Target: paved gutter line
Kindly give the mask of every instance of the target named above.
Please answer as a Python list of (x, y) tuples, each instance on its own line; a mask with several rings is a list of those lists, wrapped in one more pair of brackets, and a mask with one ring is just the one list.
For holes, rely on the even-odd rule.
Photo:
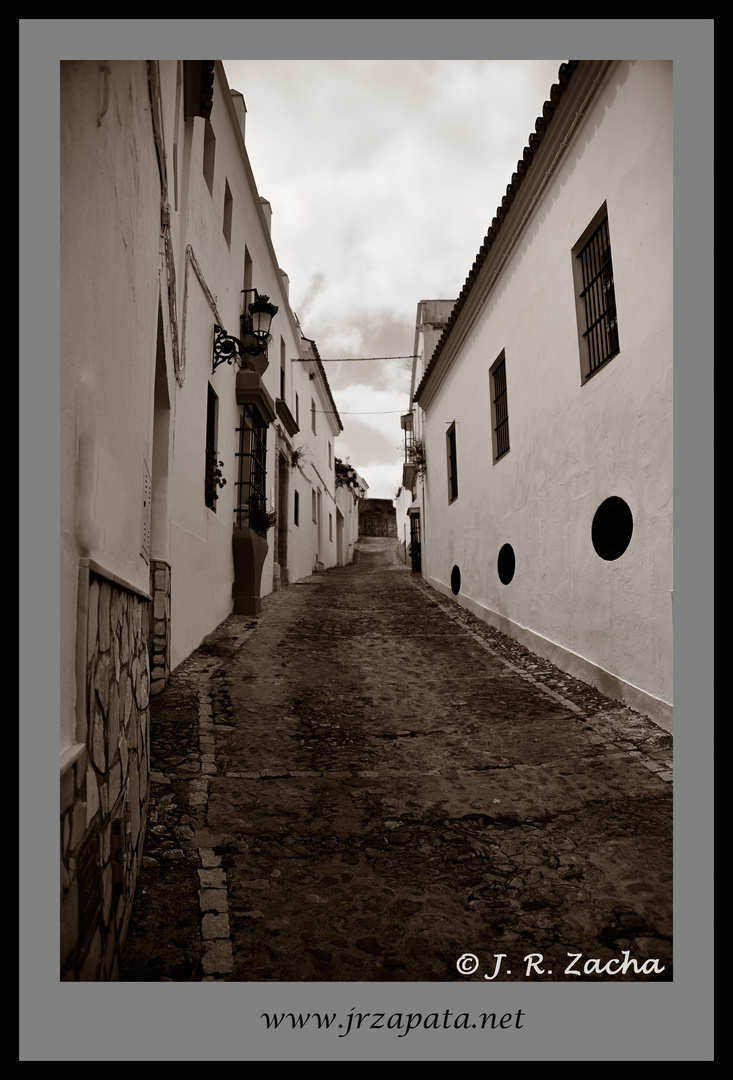
[[(201, 865), (198, 871), (200, 887), (198, 891), (201, 924), (203, 981), (218, 981), (216, 977), (230, 975), (233, 968), (233, 956), (228, 911), (228, 895), (225, 871), (221, 867), (221, 859), (212, 848), (198, 847), (198, 853)], [(198, 712), (201, 778), (191, 782), (190, 805), (205, 814), (208, 806), (210, 778), (216, 776), (214, 727), (209, 682), (213, 668), (199, 675), (198, 696), (199, 701)]]
[[(201, 923), (203, 981), (224, 981), (230, 976), (234, 966), (230, 924), (226, 872), (221, 865), (221, 859), (212, 847), (197, 847), (200, 862), (198, 895)], [(198, 676), (198, 712), (200, 777), (190, 781), (189, 800), (190, 807), (206, 816), (211, 779), (217, 776), (215, 724), (212, 712), (211, 677), (226, 661), (222, 660), (213, 664)], [(231, 653), (237, 650), (255, 628), (247, 625), (230, 644)]]
[[(599, 722), (588, 716), (583, 709), (527, 672), (518, 667), (489, 645), (481, 635), (467, 626), (459, 614), (452, 611), (442, 595), (431, 589), (431, 595), (427, 594), (428, 585), (421, 578), (419, 582), (410, 577), (409, 582), (412, 586), (422, 592), (450, 619), (463, 631), (475, 640), (483, 650), (502, 663), (514, 673), (575, 714), (586, 719), (589, 726), (600, 734), (591, 737), (592, 742), (601, 742), (599, 735), (628, 741), (628, 733), (624, 731), (604, 731), (604, 724), (613, 727), (612, 721), (604, 715)], [(640, 763), (663, 780), (670, 782), (673, 778), (673, 768), (671, 759), (666, 754), (662, 760), (648, 757)], [(633, 748), (620, 747), (620, 752), (631, 757), (641, 756), (642, 752), (634, 744)], [(608, 741), (605, 748), (610, 751), (619, 751), (618, 744)], [(621, 709), (629, 709), (620, 701), (616, 706)]]

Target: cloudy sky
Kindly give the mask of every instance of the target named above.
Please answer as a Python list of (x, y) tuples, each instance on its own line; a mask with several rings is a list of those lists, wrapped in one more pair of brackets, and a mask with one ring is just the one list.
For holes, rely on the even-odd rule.
[(338, 358), (395, 357), (413, 353), (416, 305), (421, 299), (457, 298), (563, 61), (359, 60), (223, 61), (230, 87), (243, 93), (247, 109), (246, 144), (259, 193), (272, 204), (272, 238), (281, 268), (290, 276), (290, 301), (306, 335), (316, 341), (344, 428), (335, 452), (351, 461), (368, 483), (370, 497), (392, 498), (401, 482), (403, 437), (399, 417), (409, 406), (409, 360), (333, 361)]

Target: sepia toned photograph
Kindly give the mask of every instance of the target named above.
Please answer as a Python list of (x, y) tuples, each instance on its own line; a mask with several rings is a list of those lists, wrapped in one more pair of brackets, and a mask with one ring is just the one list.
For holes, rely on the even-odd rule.
[[(62, 573), (62, 979), (87, 980), (255, 981), (672, 980), (672, 63), (663, 61), (441, 62), (248, 62), (162, 61), (61, 63)], [(443, 215), (486, 225), (447, 244), (428, 226)], [(254, 177), (278, 169), (281, 204)], [(479, 129), (462, 103), (473, 97), (485, 117)], [(275, 253), (287, 235), (288, 261)]]
[[(56, 548), (58, 640), (31, 615), (39, 653), (22, 646), (23, 715), (49, 720), (33, 699), (55, 680), (60, 721), (59, 824), (50, 853), (22, 841), (23, 874), (60, 863), (60, 890), (23, 884), (22, 933), (54, 934), (51, 992), (21, 975), (59, 1035), (25, 1015), (25, 1040), (42, 1059), (86, 1058), (495, 1060), (664, 1058), (672, 1005), (689, 983), (689, 884), (702, 882), (697, 915), (708, 926), (705, 868), (695, 874), (680, 829), (690, 827), (673, 770), (673, 710), (683, 736), (677, 759), (690, 776), (689, 739), (706, 740), (707, 708), (691, 716), (687, 610), (693, 580), (679, 570), (696, 514), (679, 492), (690, 355), (678, 276), (694, 247), (679, 229), (689, 70), (672, 47), (625, 49), (613, 37), (578, 48), (570, 31), (519, 49), (490, 36), (503, 26), (492, 20), (262, 20), (180, 24), (180, 42), (157, 20), (119, 21), (120, 41), (73, 39), (72, 20), (59, 20), (61, 57), (37, 66), (39, 83), (57, 88), (45, 132), (24, 124), (24, 159), (42, 142), (59, 202), (39, 206), (57, 227), (57, 358), (46, 366), (53, 413), (37, 426), (57, 492), (34, 487), (33, 512), (45, 504), (47, 541)], [(406, 49), (398, 34), (457, 30), (476, 32), (460, 49), (450, 35)], [(46, 574), (24, 523), (20, 581)], [(20, 20), (26, 43), (52, 29), (44, 20)], [(26, 166), (25, 218), (41, 168)], [(392, 26), (396, 41), (378, 49), (369, 35)], [(123, 34), (148, 27), (151, 35), (133, 49)], [(122, 1010), (111, 1029), (106, 1017), (113, 993)], [(52, 913), (43, 923), (32, 911), (40, 896)], [(182, 59), (217, 52), (248, 59)], [(690, 1061), (713, 1052), (690, 1041)], [(88, 1046), (73, 1034), (84, 1015)], [(695, 565), (710, 572), (702, 542)], [(330, 47), (337, 22), (346, 42)]]

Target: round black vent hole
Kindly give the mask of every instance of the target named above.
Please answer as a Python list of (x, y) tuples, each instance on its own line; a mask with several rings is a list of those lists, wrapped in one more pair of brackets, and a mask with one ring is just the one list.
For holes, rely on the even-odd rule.
[(594, 549), (599, 556), (608, 561), (616, 560), (623, 555), (630, 543), (633, 531), (633, 515), (627, 503), (619, 497), (613, 496), (605, 500), (597, 509), (592, 522), (591, 536)]
[(453, 567), (451, 574), (451, 588), (454, 595), (459, 595), (461, 584), (461, 575), (459, 567), (457, 565)]
[(497, 562), (497, 568), (500, 581), (504, 584), (509, 584), (513, 578), (515, 570), (515, 555), (511, 544), (504, 544), (500, 550)]

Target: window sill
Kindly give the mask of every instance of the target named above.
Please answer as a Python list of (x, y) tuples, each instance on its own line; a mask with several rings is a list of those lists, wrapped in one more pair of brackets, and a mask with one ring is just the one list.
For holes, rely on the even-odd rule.
[(592, 379), (596, 375), (607, 368), (613, 359), (614, 359), (620, 355), (620, 349), (613, 353), (604, 361), (591, 371), (583, 373), (581, 385), (584, 385)]

